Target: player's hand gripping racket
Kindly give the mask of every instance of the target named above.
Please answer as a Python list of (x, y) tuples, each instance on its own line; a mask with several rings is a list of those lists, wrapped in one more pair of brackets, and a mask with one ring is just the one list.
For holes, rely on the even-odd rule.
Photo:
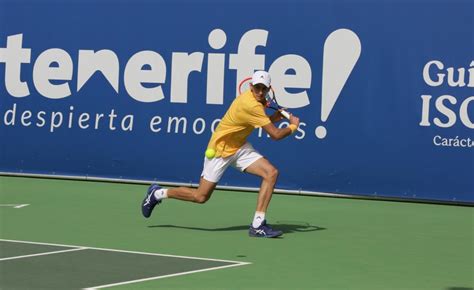
[[(290, 118), (290, 113), (285, 110), (284, 108), (279, 105), (275, 97), (274, 89), (270, 87), (270, 89), (268, 93), (265, 97), (266, 101), (266, 107), (274, 110), (279, 111), (282, 116), (289, 120)], [(250, 85), (252, 81), (252, 77), (248, 77), (241, 81), (238, 87), (238, 91), (240, 95), (241, 94), (247, 90), (250, 89)]]

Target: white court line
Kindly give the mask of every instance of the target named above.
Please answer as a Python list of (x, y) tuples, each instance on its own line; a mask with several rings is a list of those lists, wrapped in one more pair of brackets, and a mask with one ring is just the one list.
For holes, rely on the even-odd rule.
[(0, 204), (0, 206), (8, 207), (12, 207), (16, 209), (25, 207), (31, 204)]
[(240, 266), (250, 264), (252, 263), (245, 263), (241, 262), (240, 264), (234, 264), (230, 265), (220, 266), (209, 268), (178, 273), (166, 275), (140, 279), (110, 284), (105, 285), (101, 285), (88, 288), (84, 288), (84, 290), (92, 290), (104, 288), (109, 287), (122, 285), (134, 283), (147, 281), (154, 280), (171, 277), (179, 276), (184, 275), (201, 272), (209, 271), (227, 268)]
[(89, 249), (87, 248), (74, 248), (76, 249), (61, 250), (57, 251), (47, 252), (35, 254), (26, 255), (10, 257), (6, 258), (0, 258), (0, 261), (12, 260), (16, 259), (27, 258), (32, 257), (49, 255), (53, 254), (69, 252), (82, 250)]
[[(173, 255), (152, 253), (141, 252), (121, 250), (102, 248), (88, 247), (69, 245), (48, 243), (25, 241), (4, 239), (0, 239), (0, 241), (21, 243), (41, 245), (55, 246), (68, 247), (74, 247), (77, 249), (72, 249), (54, 252), (51, 252), (48, 254), (55, 253), (73, 251), (87, 249), (107, 251), (128, 253), (154, 256), (175, 257), (177, 258), (192, 259), (221, 262), (234, 263), (230, 265), (219, 266), (197, 270), (190, 271), (166, 275), (161, 276), (157, 276), (146, 278), (115, 283), (111, 284), (94, 286), (95, 287), (84, 288), (84, 290), (91, 290), (98, 289), (115, 286), (128, 284), (153, 280), (184, 275), (227, 268), (240, 266), (252, 264), (249, 262), (233, 261), (229, 260), (215, 259)], [(27, 255), (30, 256), (35, 256), (33, 255)]]
[(105, 248), (100, 248), (83, 246), (69, 245), (49, 243), (37, 242), (26, 241), (14, 240), (4, 239), (0, 239), (0, 241), (13, 242), (20, 243), (33, 244), (42, 245), (55, 246), (64, 247), (85, 248), (95, 250), (107, 251), (127, 253), (146, 255), (155, 256), (172, 257), (188, 259), (192, 259), (212, 261), (223, 262), (233, 263), (241, 265), (246, 265), (252, 263), (246, 262), (227, 260), (217, 259), (188, 256), (184, 256), (164, 254), (153, 253), (121, 250)]

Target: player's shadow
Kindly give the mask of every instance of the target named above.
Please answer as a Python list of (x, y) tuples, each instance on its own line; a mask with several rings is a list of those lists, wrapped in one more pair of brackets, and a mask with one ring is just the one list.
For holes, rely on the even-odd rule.
[[(303, 222), (278, 221), (271, 224), (272, 228), (283, 231), (284, 234), (299, 232), (310, 232), (317, 231), (326, 230), (326, 228), (314, 225), (310, 225), (309, 223)], [(172, 228), (194, 230), (215, 232), (226, 231), (246, 231), (249, 229), (249, 225), (234, 226), (218, 228), (213, 228), (193, 227), (174, 225), (152, 225), (148, 228)]]

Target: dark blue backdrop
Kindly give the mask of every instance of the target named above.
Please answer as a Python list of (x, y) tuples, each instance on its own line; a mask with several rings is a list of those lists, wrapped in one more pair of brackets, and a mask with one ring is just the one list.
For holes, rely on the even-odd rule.
[[(6, 64), (0, 60), (0, 171), (106, 177), (177, 182), (198, 182), (212, 121), (221, 117), (235, 96), (236, 70), (229, 68), (229, 55), (237, 53), (242, 34), (257, 29), (269, 32), (266, 45), (257, 47), (256, 54), (265, 56), (265, 70), (279, 57), (290, 54), (303, 57), (311, 67), (311, 88), (288, 88), (291, 93), (306, 91), (310, 99), (310, 105), (291, 109), (302, 121), (301, 132), (278, 143), (255, 132), (249, 141), (281, 170), (278, 187), (283, 189), (449, 201), (474, 202), (474, 102), (468, 99), (474, 95), (474, 16), (474, 1), (222, 1), (10, 1), (0, 0), (0, 50), (7, 47), (7, 38), (22, 33), (22, 48), (31, 49), (30, 63), (21, 64), (21, 81), (28, 83), (29, 96), (13, 97), (6, 87)], [(331, 33), (342, 28), (350, 30), (361, 40), (361, 54), (326, 122), (321, 119), (324, 42)], [(124, 70), (129, 59), (139, 51), (153, 51), (161, 55), (166, 63), (166, 79), (162, 87), (166, 99), (149, 103), (137, 101), (128, 94), (124, 84)], [(39, 93), (33, 80), (34, 63), (40, 54), (52, 48), (62, 49), (70, 55), (73, 65), (72, 80), (52, 80), (53, 84), (69, 83), (71, 95), (61, 99), (46, 98)], [(79, 50), (103, 50), (112, 50), (119, 58), (119, 94), (115, 91), (102, 74), (97, 73), (77, 92)], [(201, 72), (193, 72), (189, 75), (187, 103), (171, 103), (170, 98), (172, 55), (178, 52), (200, 52), (204, 54)], [(207, 63), (210, 53), (225, 54), (224, 105), (206, 104)], [(440, 86), (430, 86), (423, 76), (424, 67), (432, 60), (442, 62), (443, 70), (431, 65), (429, 75), (435, 81), (438, 73), (447, 74), (451, 66), (454, 80), (460, 79), (459, 68), (463, 68), (464, 85), (450, 86), (447, 75)], [(249, 187), (260, 186), (258, 180), (229, 169), (220, 184)], [(96, 131), (92, 120), (88, 129), (80, 129), (77, 119), (81, 113), (105, 115)], [(187, 133), (167, 132), (168, 116), (187, 118)], [(224, 48), (212, 49), (208, 42), (208, 35), (215, 29), (221, 29), (227, 36)], [(423, 108), (422, 95), (430, 95), (428, 125), (421, 125)], [(51, 132), (50, 123), (52, 112), (61, 112), (65, 119), (62, 125)], [(121, 131), (120, 122), (125, 115), (133, 115), (133, 131)], [(154, 115), (162, 117), (161, 132), (150, 131), (149, 122)], [(193, 121), (204, 118), (206, 128), (202, 134), (193, 133)], [(448, 111), (435, 102), (445, 94), (457, 99), (455, 104), (443, 101)], [(110, 130), (107, 116), (113, 108), (117, 116), (115, 122), (116, 130)], [(329, 133), (322, 139), (315, 137), (315, 128), (323, 124)], [(31, 110), (30, 126), (21, 123), (21, 114)], [(37, 113), (44, 110), (45, 125), (39, 128)], [(454, 123), (446, 128), (436, 125), (434, 118), (445, 124), (451, 119)], [(14, 105), (16, 109), (14, 126), (10, 122)], [(74, 118), (70, 129), (67, 119), (71, 113)], [(143, 84), (144, 87), (155, 87), (160, 84)]]

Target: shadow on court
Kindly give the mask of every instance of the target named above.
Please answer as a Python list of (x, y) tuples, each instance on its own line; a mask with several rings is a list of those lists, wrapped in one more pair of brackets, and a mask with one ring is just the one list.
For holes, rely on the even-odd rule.
[[(296, 222), (291, 223), (289, 222), (276, 222), (271, 224), (274, 229), (280, 230), (284, 232), (285, 234), (289, 233), (302, 232), (311, 232), (315, 231), (326, 230), (326, 228), (308, 224), (309, 223), (300, 222), (296, 223)], [(147, 227), (152, 228), (170, 228), (183, 229), (205, 231), (213, 232), (230, 231), (248, 231), (250, 225), (233, 226), (229, 227), (217, 228), (211, 228), (191, 227), (175, 225), (153, 225)]]

